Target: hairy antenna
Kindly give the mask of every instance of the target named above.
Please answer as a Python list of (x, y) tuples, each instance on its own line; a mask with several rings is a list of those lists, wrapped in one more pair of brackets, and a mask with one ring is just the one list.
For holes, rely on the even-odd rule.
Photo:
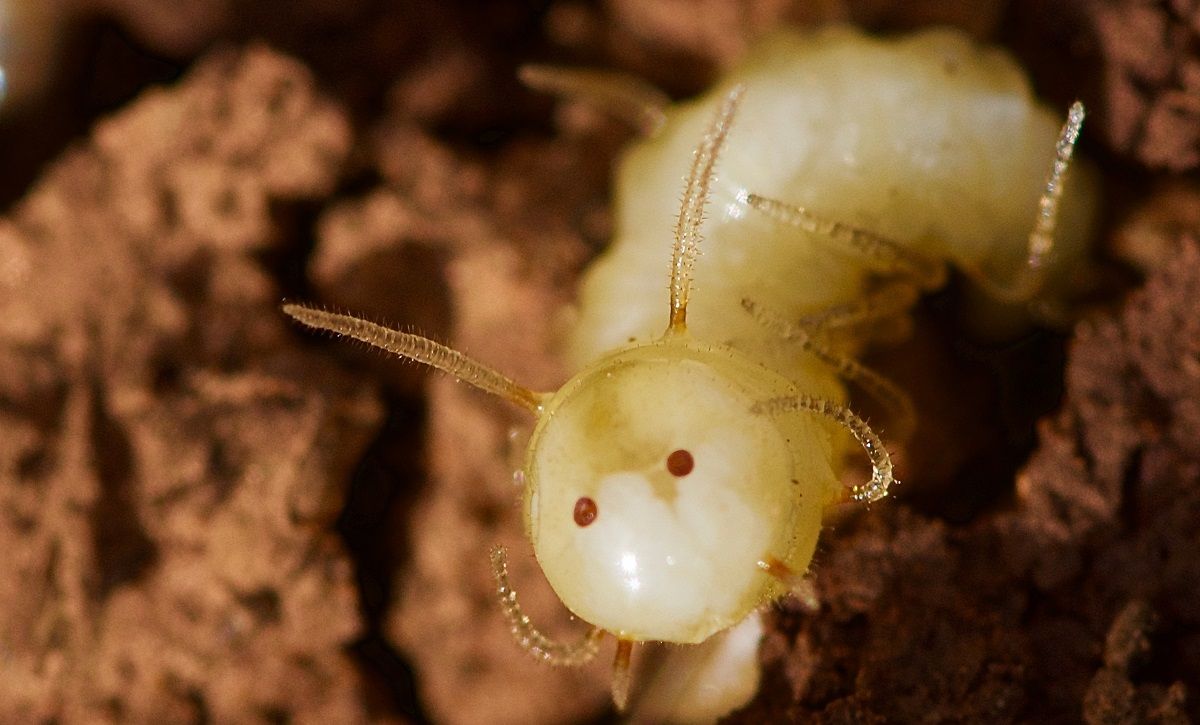
[(282, 311), (306, 326), (355, 339), (396, 355), (439, 369), (484, 391), (498, 396), (537, 414), (544, 395), (527, 389), (498, 372), (458, 352), (424, 337), (395, 330), (355, 317), (292, 303), (282, 305)]
[(687, 178), (679, 216), (675, 227), (670, 286), (670, 330), (683, 330), (686, 325), (686, 312), (694, 263), (701, 238), (700, 231), (717, 160), (726, 138), (733, 118), (745, 90), (739, 85), (728, 94), (710, 123), (700, 144), (694, 152), (692, 164)]

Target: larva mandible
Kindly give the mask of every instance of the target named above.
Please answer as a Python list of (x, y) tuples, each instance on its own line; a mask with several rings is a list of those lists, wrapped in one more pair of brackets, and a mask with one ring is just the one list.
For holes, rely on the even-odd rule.
[[(892, 482), (890, 459), (878, 436), (846, 406), (843, 379), (852, 379), (906, 417), (907, 399), (886, 380), (854, 363), (851, 356), (879, 325), (901, 318), (919, 292), (940, 285), (949, 261), (1002, 297), (1027, 298), (1048, 279), (1051, 256), (1072, 259), (1084, 234), (1071, 229), (1052, 246), (1064, 176), (1084, 114), (1077, 103), (1060, 132), (1054, 115), (1036, 106), (1026, 81), (1011, 60), (952, 31), (931, 31), (895, 41), (876, 41), (842, 28), (809, 35), (777, 34), (705, 98), (667, 110), (646, 105), (644, 116), (662, 115), (661, 130), (629, 152), (618, 177), (616, 241), (588, 272), (568, 353), (581, 370), (554, 393), (536, 393), (445, 346), (345, 315), (289, 303), (283, 310), (305, 325), (352, 337), (442, 370), (528, 410), (537, 418), (524, 463), (526, 532), (546, 577), (566, 607), (593, 627), (576, 643), (548, 640), (524, 616), (508, 581), (503, 550), (492, 554), (503, 609), (522, 648), (551, 663), (573, 665), (593, 658), (605, 631), (618, 638), (612, 691), (619, 708), (627, 699), (631, 645), (642, 640), (700, 644), (800, 584), (816, 545), (824, 508), (848, 495), (838, 476), (843, 456), (854, 441), (866, 452), (873, 471), (870, 482), (848, 491), (853, 500), (878, 501)], [(664, 306), (666, 208), (678, 209)], [(678, 175), (691, 159), (682, 205), (678, 204)]]

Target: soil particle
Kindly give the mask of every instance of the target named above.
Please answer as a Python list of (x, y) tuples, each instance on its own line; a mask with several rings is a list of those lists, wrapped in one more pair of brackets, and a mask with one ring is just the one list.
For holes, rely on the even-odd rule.
[(1135, 0), (1108, 2), (1082, 0), (1070, 4), (1081, 14), (1083, 32), (1089, 36), (1103, 69), (1101, 98), (1097, 109), (1105, 139), (1116, 151), (1151, 167), (1180, 171), (1194, 169), (1200, 161), (1200, 5), (1191, 0), (1152, 4)]
[(983, 516), (969, 526), (949, 527), (912, 514), (902, 504), (855, 514), (826, 534), (816, 572), (823, 608), (814, 618), (783, 607), (762, 652), (764, 665), (790, 687), (791, 699), (767, 692), (731, 722), (755, 722), (785, 717), (837, 723), (852, 713), (855, 720), (1045, 722), (1084, 718), (1089, 722), (1190, 722), (1197, 712), (1188, 684), (1200, 681), (1196, 638), (1200, 580), (1193, 533), (1200, 524), (1200, 424), (1195, 415), (1200, 386), (1195, 347), (1200, 337), (1192, 311), (1200, 282), (1200, 249), (1192, 238), (1177, 240), (1174, 262), (1159, 269), (1117, 314), (1080, 322), (1069, 350), (1065, 407), (1039, 427), (1040, 446), (1017, 478), (1014, 508)]
[[(334, 542), (315, 535), (340, 509), (340, 492), (330, 484), (342, 478), (382, 412), (372, 392), (328, 365), (299, 354), (274, 310), (279, 291), (254, 256), (274, 243), (278, 228), (272, 209), (328, 192), (351, 140), (343, 113), (314, 93), (310, 76), (300, 65), (263, 47), (213, 54), (174, 89), (151, 91), (130, 107), (98, 124), (92, 136), (64, 155), (0, 224), (4, 263), (0, 294), (0, 427), (4, 432), (0, 455), (0, 535), (8, 564), (0, 575), (0, 633), (4, 655), (0, 716), (5, 722), (237, 721), (256, 713), (314, 722), (363, 717), (363, 703), (352, 667), (339, 650), (359, 629), (350, 563)], [(323, 393), (307, 382), (317, 376), (326, 380)]]

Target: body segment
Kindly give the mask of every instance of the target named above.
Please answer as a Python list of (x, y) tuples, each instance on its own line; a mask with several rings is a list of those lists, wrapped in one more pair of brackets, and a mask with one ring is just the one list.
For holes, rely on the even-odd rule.
[[(703, 228), (704, 248), (696, 263), (691, 329), (700, 339), (735, 343), (761, 359), (780, 346), (772, 335), (741, 312), (739, 301), (747, 295), (791, 321), (856, 301), (878, 286), (879, 270), (868, 257), (833, 243), (826, 237), (781, 224), (747, 205), (747, 194), (755, 193), (801, 206), (828, 220), (864, 229), (897, 242), (931, 262), (978, 270), (996, 280), (1010, 279), (1026, 261), (1026, 245), (1062, 122), (1062, 113), (1038, 104), (1022, 71), (1006, 53), (977, 44), (954, 30), (932, 30), (893, 40), (871, 38), (849, 28), (832, 28), (813, 33), (779, 32), (766, 38), (725, 78), (699, 99), (669, 107), (661, 131), (628, 150), (617, 173), (614, 242), (585, 274), (567, 350), (574, 364), (583, 365), (633, 338), (649, 341), (661, 332), (662, 234), (679, 199), (680, 159), (687, 160), (713, 110), (735, 84), (748, 88), (727, 153), (723, 156)], [(1061, 269), (1081, 261), (1092, 204), (1089, 178), (1074, 168), (1055, 241), (1054, 266)], [(779, 365), (790, 375), (808, 380), (828, 373), (818, 363), (788, 355)], [(840, 340), (851, 351), (862, 340)]]

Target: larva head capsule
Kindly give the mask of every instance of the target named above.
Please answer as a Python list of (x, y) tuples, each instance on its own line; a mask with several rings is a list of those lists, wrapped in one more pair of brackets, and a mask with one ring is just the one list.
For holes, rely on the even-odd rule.
[[(751, 412), (755, 402), (786, 392), (788, 382), (731, 349), (699, 345), (682, 336), (669, 336), (660, 341), (616, 351), (570, 380), (546, 403), (532, 438), (526, 463), (526, 528), (543, 571), (564, 604), (581, 618), (624, 639), (696, 643), (743, 619), (753, 608), (781, 593), (779, 582), (762, 571), (758, 563), (772, 556), (806, 567), (815, 544), (828, 488), (807, 483), (835, 481), (829, 466), (828, 435), (811, 421), (789, 421), (809, 428), (789, 437), (781, 419)], [(824, 435), (825, 445), (812, 450), (812, 442)]]

